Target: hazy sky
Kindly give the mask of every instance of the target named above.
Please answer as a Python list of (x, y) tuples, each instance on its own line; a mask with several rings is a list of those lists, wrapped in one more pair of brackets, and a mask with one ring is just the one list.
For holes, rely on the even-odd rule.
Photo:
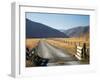
[(89, 15), (83, 15), (69, 14), (58, 14), (44, 13), (33, 13), (27, 12), (26, 14), (26, 18), (30, 19), (30, 20), (44, 24), (56, 29), (68, 29), (73, 28), (79, 26), (85, 26), (89, 25)]

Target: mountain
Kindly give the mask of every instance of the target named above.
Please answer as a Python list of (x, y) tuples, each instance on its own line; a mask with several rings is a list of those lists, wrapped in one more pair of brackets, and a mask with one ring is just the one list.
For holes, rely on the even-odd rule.
[(29, 20), (30, 19), (26, 19), (26, 38), (54, 38), (52, 37), (60, 38), (64, 38), (69, 37), (67, 35), (62, 32), (60, 32), (60, 31), (55, 29), (43, 24)]
[(81, 27), (77, 27), (66, 30), (62, 30), (60, 31), (66, 34), (70, 37), (78, 37), (86, 35), (88, 32), (89, 34), (89, 26), (83, 26), (85, 27), (79, 26)]

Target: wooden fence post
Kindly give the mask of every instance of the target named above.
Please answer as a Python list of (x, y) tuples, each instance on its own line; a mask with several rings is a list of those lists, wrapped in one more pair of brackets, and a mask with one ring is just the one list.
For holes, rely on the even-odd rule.
[(76, 54), (75, 55), (77, 59), (82, 60), (83, 60), (87, 58), (86, 52), (87, 54), (86, 49), (86, 43), (84, 43), (82, 47), (78, 45), (76, 49)]
[(86, 58), (86, 43), (84, 43), (83, 46), (83, 58)]

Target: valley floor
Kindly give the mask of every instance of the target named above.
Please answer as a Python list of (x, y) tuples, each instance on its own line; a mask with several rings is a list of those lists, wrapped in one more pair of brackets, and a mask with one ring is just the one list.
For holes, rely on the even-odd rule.
[[(37, 46), (37, 50), (36, 54), (41, 57), (44, 58), (49, 59), (49, 61), (47, 65), (47, 66), (62, 65), (74, 65), (85, 64), (89, 64), (89, 57), (83, 61), (78, 60), (75, 56), (76, 52), (76, 48), (75, 43), (71, 43), (71, 44), (65, 42), (59, 41), (56, 39), (57, 40), (53, 39), (35, 39), (31, 40), (30, 41), (28, 40), (30, 43), (27, 43), (28, 48), (30, 44), (31, 44), (30, 49), (34, 48), (33, 49)], [(36, 66), (32, 60), (26, 60), (26, 65), (27, 67)]]

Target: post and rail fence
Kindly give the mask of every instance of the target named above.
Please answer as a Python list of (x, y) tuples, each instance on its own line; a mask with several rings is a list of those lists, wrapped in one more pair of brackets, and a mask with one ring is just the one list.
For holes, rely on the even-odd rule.
[[(67, 47), (68, 46), (72, 45), (75, 46), (75, 57), (79, 60), (85, 60), (88, 56), (89, 58), (89, 43), (84, 42), (80, 41), (79, 42), (71, 41), (66, 40), (54, 39), (54, 41), (59, 41), (65, 43), (66, 43)], [(88, 46), (88, 47), (87, 48), (87, 46)]]

